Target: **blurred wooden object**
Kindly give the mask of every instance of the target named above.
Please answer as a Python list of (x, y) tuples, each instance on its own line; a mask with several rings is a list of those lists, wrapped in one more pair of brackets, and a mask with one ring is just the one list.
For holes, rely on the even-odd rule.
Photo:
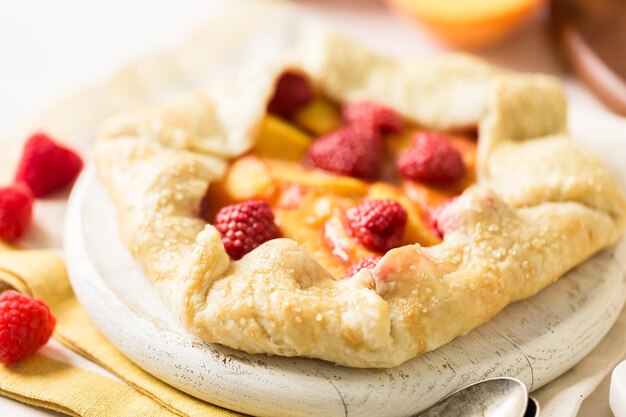
[(554, 0), (551, 5), (552, 16), (557, 40), (567, 60), (574, 70), (595, 94), (609, 107), (618, 114), (626, 116), (626, 0)]

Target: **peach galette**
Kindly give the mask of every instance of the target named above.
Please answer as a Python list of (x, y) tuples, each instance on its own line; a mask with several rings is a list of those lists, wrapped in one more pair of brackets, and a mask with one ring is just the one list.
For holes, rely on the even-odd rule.
[(602, 248), (615, 243), (626, 226), (626, 200), (616, 180), (596, 158), (569, 138), (566, 128), (566, 106), (558, 81), (546, 76), (507, 73), (467, 57), (451, 56), (425, 62), (380, 56), (351, 41), (333, 36), (318, 36), (249, 72), (241, 71), (179, 101), (139, 112), (120, 115), (103, 129), (97, 152), (98, 172), (115, 205), (123, 241), (186, 328), (201, 339), (253, 353), (314, 357), (353, 367), (391, 367), (437, 347), (489, 320), (509, 303), (533, 295)]

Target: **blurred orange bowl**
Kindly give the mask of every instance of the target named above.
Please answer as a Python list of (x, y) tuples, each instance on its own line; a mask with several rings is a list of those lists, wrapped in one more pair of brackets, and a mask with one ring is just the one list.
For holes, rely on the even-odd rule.
[(456, 47), (469, 48), (475, 48), (489, 46), (505, 39), (533, 17), (536, 11), (543, 6), (546, 0), (387, 0), (390, 6), (402, 14), (419, 21), (423, 24), (438, 38), (444, 42)]

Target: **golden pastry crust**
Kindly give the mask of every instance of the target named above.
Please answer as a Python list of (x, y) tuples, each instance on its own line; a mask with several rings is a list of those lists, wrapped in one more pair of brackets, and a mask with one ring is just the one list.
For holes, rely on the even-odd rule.
[[(531, 296), (595, 253), (617, 241), (626, 226), (626, 198), (607, 168), (586, 150), (570, 140), (566, 130), (566, 105), (558, 81), (546, 76), (508, 74), (473, 59), (457, 55), (430, 61), (396, 60), (380, 56), (348, 40), (331, 36), (286, 54), (284, 60), (258, 71), (250, 86), (235, 89), (230, 99), (214, 91), (195, 93), (179, 103), (117, 118), (104, 129), (97, 153), (98, 172), (115, 203), (123, 241), (188, 330), (204, 341), (220, 343), (246, 352), (318, 358), (353, 367), (391, 367), (437, 347), (491, 319), (509, 303)], [(211, 182), (224, 173), (225, 159), (250, 150), (276, 76), (287, 67), (305, 70), (325, 93), (340, 101), (368, 98), (387, 104), (412, 121), (429, 128), (446, 129), (481, 123), (478, 147), (478, 182), (442, 212), (445, 241), (430, 248), (412, 244), (389, 251), (373, 270), (363, 269), (351, 278), (337, 281), (295, 242), (288, 239), (272, 239), (237, 261), (231, 261), (224, 249), (218, 231), (199, 217), (201, 202)]]

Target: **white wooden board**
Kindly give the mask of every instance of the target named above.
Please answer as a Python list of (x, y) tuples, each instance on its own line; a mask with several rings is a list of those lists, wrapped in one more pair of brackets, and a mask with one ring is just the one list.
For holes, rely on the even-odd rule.
[(597, 255), (536, 296), (508, 307), (490, 322), (436, 350), (389, 370), (348, 369), (318, 360), (249, 355), (216, 345), (208, 345), (187, 334), (170, 313), (140, 268), (123, 246), (119, 238), (114, 210), (105, 191), (92, 170), (86, 170), (71, 196), (66, 224), (65, 241), (70, 278), (77, 295), (98, 327), (122, 352), (148, 372), (190, 394), (230, 409), (267, 416), (407, 416), (425, 408), (461, 386), (489, 377), (508, 376), (522, 379), (531, 391), (546, 384), (577, 363), (602, 339), (617, 318), (626, 298), (626, 284), (618, 259), (626, 259), (626, 241)]

